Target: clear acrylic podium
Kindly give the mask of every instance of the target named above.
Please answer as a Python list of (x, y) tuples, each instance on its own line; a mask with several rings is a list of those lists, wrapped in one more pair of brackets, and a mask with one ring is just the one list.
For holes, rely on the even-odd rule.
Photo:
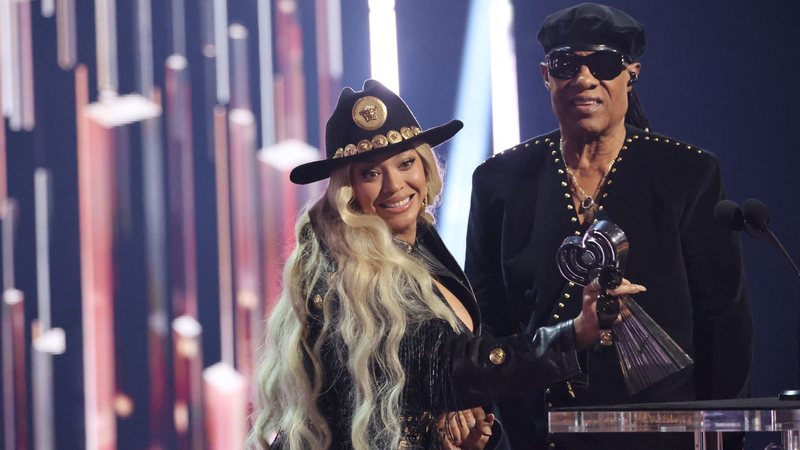
[[(554, 408), (549, 413), (549, 433), (643, 432), (694, 432), (695, 450), (706, 450), (706, 433), (743, 432), (780, 432), (784, 450), (800, 450), (800, 401), (782, 401), (775, 398), (745, 399), (620, 405), (573, 408)], [(720, 450), (722, 439), (717, 439)]]

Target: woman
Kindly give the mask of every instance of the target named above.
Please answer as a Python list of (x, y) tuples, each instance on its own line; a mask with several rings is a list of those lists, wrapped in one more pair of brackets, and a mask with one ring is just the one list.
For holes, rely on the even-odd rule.
[[(297, 225), (297, 244), (284, 269), (284, 291), (269, 320), (266, 353), (258, 368), (259, 411), (251, 438), (267, 448), (267, 436), (278, 433), (273, 448), (305, 449), (443, 448), (482, 448), (489, 443), (495, 418), (475, 408), (517, 392), (524, 392), (580, 373), (575, 351), (596, 341), (599, 333), (594, 306), (595, 291), (585, 291), (584, 312), (574, 320), (554, 327), (500, 339), (480, 336), (480, 316), (469, 284), (432, 226), (433, 218), (425, 208), (436, 201), (443, 182), (431, 148), (449, 139), (463, 126), (458, 120), (423, 132), (405, 102), (379, 83), (369, 79), (360, 93), (344, 88), (326, 131), (327, 159), (300, 166), (291, 171), (291, 181), (303, 184), (331, 177), (325, 195), (302, 214)], [(436, 419), (448, 411), (469, 410), (474, 416), (464, 421), (459, 413), (451, 423), (453, 432), (438, 433), (445, 421)], [(643, 288), (627, 283), (617, 293), (636, 293)]]
[(588, 353), (588, 379), (549, 386), (539, 393), (505, 401), (498, 405), (511, 447), (542, 449), (550, 447), (577, 449), (658, 448), (668, 449), (691, 448), (690, 434), (637, 436), (632, 434), (548, 435), (545, 408), (741, 397), (748, 392), (752, 348), (752, 328), (737, 236), (713, 219), (714, 206), (723, 196), (719, 164), (714, 155), (670, 137), (650, 132), (635, 92), (645, 46), (644, 28), (621, 10), (584, 2), (548, 16), (537, 35), (546, 55), (540, 69), (559, 128), (492, 157), (475, 169), (465, 268), (473, 284), (486, 325), (496, 337), (517, 333), (522, 329), (554, 325), (575, 317), (581, 310), (579, 288), (565, 281), (551, 260), (566, 235), (581, 234), (597, 219), (611, 220), (624, 230), (630, 244), (627, 275), (649, 287), (639, 304), (696, 361), (693, 368), (676, 374), (633, 396), (627, 394), (616, 353), (612, 350)]

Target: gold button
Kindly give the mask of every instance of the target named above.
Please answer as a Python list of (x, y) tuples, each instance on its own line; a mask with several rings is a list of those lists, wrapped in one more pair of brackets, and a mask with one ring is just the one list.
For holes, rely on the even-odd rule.
[(569, 293), (565, 293), (564, 296), (564, 298), (568, 299), (572, 297), (571, 296)]
[(552, 155), (556, 155), (559, 153), (555, 150), (552, 150), (551, 153)]
[(565, 304), (560, 302), (558, 304), (559, 308), (562, 308), (562, 310), (565, 306)]
[(561, 183), (562, 187), (567, 187), (567, 183), (563, 181)]
[(501, 365), (505, 361), (506, 355), (506, 351), (499, 347), (495, 347), (497, 348), (493, 348), (489, 354), (489, 360), (492, 364), (497, 365)]
[(538, 145), (540, 142), (540, 140), (537, 140), (533, 143), (536, 145)]
[(656, 142), (659, 142), (659, 138), (655, 137), (653, 140)]
[(553, 319), (557, 319), (556, 320), (560, 319), (560, 316), (558, 314), (554, 314), (553, 317)]
[(555, 448), (556, 446), (556, 444), (552, 442), (549, 443), (549, 448)]
[(571, 198), (571, 194), (567, 193), (566, 194), (565, 192), (564, 197), (568, 199)]
[(316, 294), (313, 299), (313, 305), (316, 309), (321, 310), (323, 306), (323, 299), (321, 295), (317, 294)]
[(573, 222), (577, 222), (577, 218), (576, 217), (572, 217), (571, 220)]
[(547, 402), (546, 405), (547, 408), (552, 408), (552, 406), (553, 406), (551, 402)]
[(550, 142), (551, 140), (550, 138), (546, 138), (545, 137), (544, 142)]
[(568, 203), (567, 208), (568, 210), (572, 210), (574, 209), (573, 205), (569, 204)]
[(562, 169), (558, 169), (558, 173), (560, 174), (564, 174), (564, 171)]
[(570, 287), (574, 287), (575, 285), (575, 283), (570, 281), (568, 284)]
[(573, 233), (577, 236), (581, 236), (581, 232), (580, 231), (576, 231)]
[(632, 139), (628, 138), (627, 137), (626, 142), (631, 143), (632, 141)]
[(549, 395), (551, 391), (550, 390), (548, 387), (545, 391), (545, 395)]

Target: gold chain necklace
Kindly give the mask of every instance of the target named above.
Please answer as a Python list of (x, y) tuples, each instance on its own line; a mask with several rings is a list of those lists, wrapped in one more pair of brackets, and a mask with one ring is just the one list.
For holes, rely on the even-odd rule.
[(596, 206), (596, 200), (597, 196), (605, 184), (608, 176), (616, 160), (617, 159), (613, 157), (594, 192), (591, 196), (585, 192), (578, 182), (573, 172), (567, 163), (564, 151), (564, 140), (560, 138), (559, 147), (561, 154), (568, 176), (570, 183), (578, 192), (581, 197), (580, 206), (583, 211), (589, 211)]

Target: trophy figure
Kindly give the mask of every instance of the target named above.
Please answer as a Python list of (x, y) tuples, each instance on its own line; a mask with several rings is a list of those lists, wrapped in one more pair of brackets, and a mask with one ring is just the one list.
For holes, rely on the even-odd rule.
[[(632, 395), (691, 365), (693, 361), (685, 351), (629, 296), (615, 296), (607, 293), (621, 284), (626, 264), (629, 245), (622, 229), (612, 222), (603, 220), (594, 223), (583, 236), (571, 236), (564, 240), (557, 253), (557, 264), (561, 273), (566, 279), (582, 286), (592, 284), (598, 289), (597, 312), (601, 330), (600, 345), (616, 347), (622, 373), (628, 393)], [(619, 315), (621, 320), (616, 320)]]

